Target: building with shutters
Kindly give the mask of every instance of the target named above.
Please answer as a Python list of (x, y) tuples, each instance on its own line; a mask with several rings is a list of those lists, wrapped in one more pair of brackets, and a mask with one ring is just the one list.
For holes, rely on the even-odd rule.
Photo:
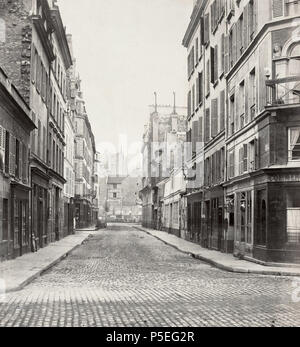
[[(204, 142), (196, 152), (192, 151), (191, 168), (195, 168), (195, 186), (192, 190), (193, 201), (188, 203), (189, 231), (194, 235), (193, 226), (199, 236), (190, 238), (207, 247), (233, 253), (237, 256), (267, 262), (299, 262), (300, 207), (299, 174), (300, 170), (299, 157), (300, 140), (299, 115), (299, 85), (299, 64), (300, 2), (279, 0), (266, 1), (248, 0), (243, 1), (201, 0), (195, 2), (193, 13), (183, 43), (188, 50), (188, 73), (189, 85), (188, 98), (189, 140), (193, 143), (197, 139)], [(214, 101), (220, 91), (219, 100)], [(225, 89), (225, 103), (223, 94)]]
[[(187, 109), (184, 107), (176, 107), (174, 100), (174, 106), (158, 106), (157, 104), (151, 106), (151, 110), (149, 122), (145, 129), (143, 137), (143, 146), (142, 150), (143, 160), (143, 169), (142, 188), (140, 192), (140, 196), (143, 208), (142, 215), (142, 223), (144, 227), (159, 229), (163, 229), (163, 205), (162, 200), (164, 196), (163, 191), (160, 187), (159, 183), (170, 177), (173, 170), (178, 162), (182, 163), (182, 149), (177, 146), (179, 142), (185, 142), (187, 125), (186, 116)], [(175, 151), (179, 148), (179, 152)]]
[(30, 218), (30, 182), (29, 163), (30, 133), (36, 128), (30, 117), (30, 110), (27, 104), (1, 68), (0, 70), (0, 184), (1, 188), (0, 193), (0, 261), (14, 258), (31, 251)]
[(183, 44), (188, 50), (188, 82), (189, 86), (188, 95), (188, 131), (187, 142), (192, 144), (187, 163), (187, 167), (190, 171), (187, 197), (188, 219), (188, 238), (204, 246), (217, 250), (226, 250), (224, 223), (224, 191), (223, 184), (225, 180), (225, 96), (226, 90), (225, 67), (225, 49), (226, 15), (225, 0), (217, 0), (213, 1), (196, 1), (189, 25), (184, 37)]
[(96, 199), (97, 195), (94, 184), (94, 167), (96, 155), (95, 141), (90, 122), (86, 111), (85, 102), (82, 95), (80, 78), (75, 71), (70, 81), (70, 93), (71, 97), (70, 106), (70, 111), (74, 120), (75, 128), (75, 160), (74, 164), (75, 170), (75, 198), (74, 202), (75, 206), (75, 210), (76, 228), (82, 228), (91, 227), (95, 222), (94, 218), (95, 214), (94, 199)]

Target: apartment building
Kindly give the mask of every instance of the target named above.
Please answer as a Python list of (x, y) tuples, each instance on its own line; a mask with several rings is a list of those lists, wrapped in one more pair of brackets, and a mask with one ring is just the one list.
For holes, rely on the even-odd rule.
[(192, 239), (206, 247), (227, 252), (233, 252), (236, 256), (268, 262), (299, 262), (299, 138), (299, 7), (299, 1), (216, 0), (206, 1), (196, 1), (183, 44), (188, 50), (188, 76), (189, 84), (188, 97), (189, 141), (202, 143), (192, 154), (191, 166), (195, 171), (195, 184), (188, 197), (188, 228)]

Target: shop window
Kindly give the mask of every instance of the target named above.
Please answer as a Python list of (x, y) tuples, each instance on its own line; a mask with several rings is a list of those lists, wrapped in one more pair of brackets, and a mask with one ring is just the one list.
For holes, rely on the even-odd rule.
[(298, 189), (294, 189), (292, 190), (288, 190), (287, 193), (287, 231), (288, 243), (296, 244), (294, 243), (300, 243), (300, 190)]
[(296, 127), (298, 128), (290, 128), (289, 131), (289, 161), (300, 161), (300, 127)]

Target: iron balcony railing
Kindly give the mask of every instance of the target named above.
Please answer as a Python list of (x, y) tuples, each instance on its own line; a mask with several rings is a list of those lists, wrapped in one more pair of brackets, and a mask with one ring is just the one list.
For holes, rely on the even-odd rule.
[(294, 76), (270, 80), (266, 80), (267, 94), (267, 106), (274, 106), (291, 105), (300, 104), (300, 75), (296, 75), (298, 76)]

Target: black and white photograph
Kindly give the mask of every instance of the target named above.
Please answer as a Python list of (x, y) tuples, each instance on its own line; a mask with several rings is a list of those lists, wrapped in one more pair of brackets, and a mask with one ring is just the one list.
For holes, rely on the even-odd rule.
[(99, 342), (112, 345), (173, 344), (199, 344), (202, 328), (300, 327), (300, 0), (0, 0), (0, 327), (79, 328), (100, 328)]

